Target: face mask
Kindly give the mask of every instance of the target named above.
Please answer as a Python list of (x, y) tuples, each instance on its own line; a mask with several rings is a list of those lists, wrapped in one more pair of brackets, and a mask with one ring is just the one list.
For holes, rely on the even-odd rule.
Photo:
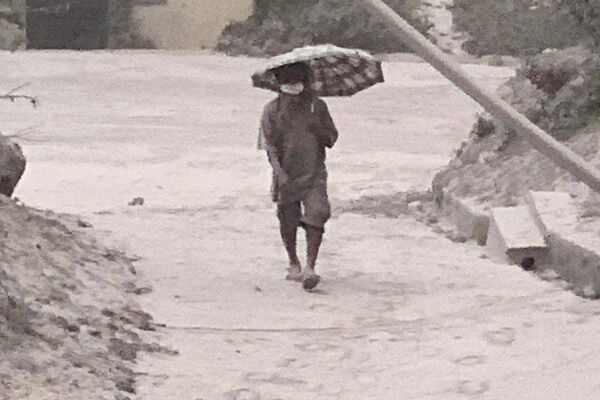
[(297, 83), (295, 84), (285, 84), (280, 86), (280, 91), (285, 94), (292, 95), (297, 95), (301, 94), (304, 90), (304, 85), (301, 83)]

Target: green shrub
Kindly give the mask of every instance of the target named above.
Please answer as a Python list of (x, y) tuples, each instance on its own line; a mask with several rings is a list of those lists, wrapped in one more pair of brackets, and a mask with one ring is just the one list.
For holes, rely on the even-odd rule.
[[(387, 29), (379, 20), (368, 13), (356, 2), (349, 3), (341, 0), (300, 0), (294, 1), (270, 0), (257, 1), (254, 14), (245, 21), (232, 23), (226, 27), (222, 33), (217, 46), (218, 50), (232, 55), (243, 54), (258, 56), (276, 54), (306, 45), (329, 43), (345, 47), (360, 48), (374, 52), (398, 52), (408, 50), (392, 32)], [(430, 26), (426, 20), (417, 14), (420, 2), (416, 0), (387, 0), (388, 4), (407, 19), (421, 32), (426, 32)]]
[(600, 46), (600, 0), (563, 0), (564, 5), (566, 8), (587, 33), (593, 41), (596, 46)]
[[(457, 30), (467, 32), (471, 38), (464, 43), (464, 49), (470, 53), (477, 55), (495, 54), (512, 55), (531, 55), (536, 54), (547, 48), (564, 48), (576, 45), (586, 36), (584, 29), (579, 25), (576, 17), (572, 15), (569, 9), (561, 6), (559, 1), (533, 6), (534, 2), (530, 0), (455, 0), (452, 9), (454, 21)], [(581, 0), (572, 0), (576, 2), (584, 2)]]

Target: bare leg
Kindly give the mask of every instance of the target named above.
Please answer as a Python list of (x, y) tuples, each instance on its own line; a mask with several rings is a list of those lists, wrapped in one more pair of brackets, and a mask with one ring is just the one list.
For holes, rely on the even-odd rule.
[(319, 228), (309, 226), (305, 226), (307, 242), (307, 264), (303, 278), (303, 287), (306, 289), (312, 289), (318, 285), (320, 278), (315, 271), (316, 262), (323, 237), (323, 230)]
[(278, 211), (280, 223), (280, 231), (281, 237), (288, 255), (289, 263), (289, 273), (285, 279), (291, 280), (300, 281), (302, 277), (301, 271), (302, 269), (300, 261), (297, 254), (297, 242), (298, 218), (298, 212), (295, 206), (287, 207), (284, 208), (280, 207)]
[(297, 254), (297, 233), (298, 227), (294, 224), (290, 224), (289, 221), (282, 221), (280, 224), (280, 231), (282, 239), (288, 255), (290, 266), (296, 266), (300, 269), (300, 261)]
[(323, 233), (322, 229), (317, 228), (309, 226), (304, 227), (306, 231), (307, 247), (307, 268), (315, 271), (316, 262), (321, 244), (322, 243)]

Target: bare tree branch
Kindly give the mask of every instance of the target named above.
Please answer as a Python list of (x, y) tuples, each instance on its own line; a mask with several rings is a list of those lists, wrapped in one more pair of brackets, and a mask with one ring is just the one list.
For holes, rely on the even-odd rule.
[(5, 95), (0, 95), (0, 100), (7, 100), (13, 102), (20, 100), (24, 100), (28, 101), (32, 104), (35, 109), (39, 103), (37, 98), (33, 96), (18, 94), (14, 94), (19, 90), (29, 85), (29, 83), (25, 83), (9, 91)]
[(9, 95), (10, 95), (16, 92), (21, 89), (30, 85), (30, 82), (27, 82), (11, 90), (6, 94)]

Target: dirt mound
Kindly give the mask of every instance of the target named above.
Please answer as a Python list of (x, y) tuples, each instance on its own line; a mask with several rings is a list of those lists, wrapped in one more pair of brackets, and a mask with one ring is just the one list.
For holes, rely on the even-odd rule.
[[(597, 72), (600, 67), (600, 56), (585, 48), (577, 47), (558, 51), (549, 51), (529, 59), (512, 80), (499, 90), (500, 94), (531, 120), (546, 130), (596, 166), (600, 167), (599, 145), (600, 119), (600, 76)], [(483, 208), (520, 204), (529, 190), (565, 190), (576, 196), (587, 196), (587, 188), (582, 184), (575, 182), (573, 178), (499, 122), (484, 114), (475, 125), (470, 137), (461, 147), (448, 167), (434, 178), (433, 189), (438, 202), (446, 191), (459, 198), (470, 198)]]
[(153, 329), (151, 317), (136, 306), (132, 293), (137, 292), (134, 282), (134, 268), (125, 256), (98, 245), (77, 227), (83, 225), (74, 217), (59, 217), (50, 213), (31, 210), (0, 195), (0, 355), (0, 399), (43, 399), (50, 398), (73, 399), (89, 398), (124, 399), (129, 394), (135, 392), (135, 381), (132, 366), (138, 351), (159, 351), (160, 347), (147, 344), (144, 338), (144, 331)]

